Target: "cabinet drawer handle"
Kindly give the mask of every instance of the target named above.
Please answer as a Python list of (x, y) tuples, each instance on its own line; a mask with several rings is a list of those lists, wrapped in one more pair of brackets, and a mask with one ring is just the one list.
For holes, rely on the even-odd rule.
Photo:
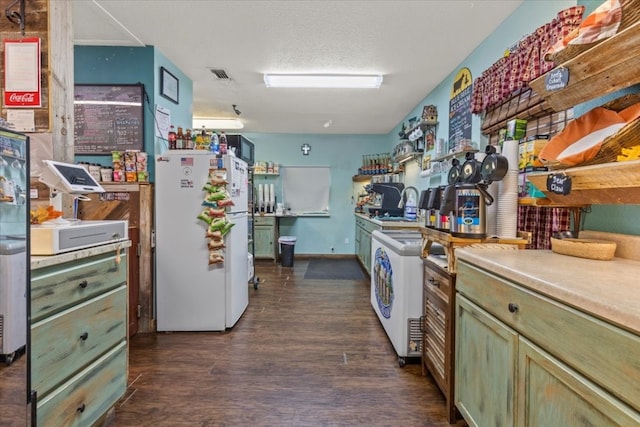
[(509, 312), (514, 313), (516, 313), (517, 312), (519, 308), (517, 304), (513, 303), (509, 303), (508, 306), (508, 308)]
[(83, 289), (84, 289), (88, 286), (88, 282), (87, 280), (83, 280), (79, 283), (79, 287)]
[(80, 339), (83, 341), (86, 341), (88, 338), (88, 332), (85, 332), (80, 335)]
[(83, 413), (84, 412), (86, 407), (84, 403), (83, 403), (77, 408), (77, 412), (79, 413)]
[(428, 283), (434, 286), (435, 286), (439, 287), (439, 283), (436, 279), (432, 278), (429, 278)]

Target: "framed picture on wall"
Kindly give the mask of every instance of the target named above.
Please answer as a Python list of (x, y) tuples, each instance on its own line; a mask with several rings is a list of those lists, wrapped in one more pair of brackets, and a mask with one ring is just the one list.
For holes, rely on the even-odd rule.
[(164, 67), (160, 67), (160, 94), (164, 97), (177, 104), (179, 103), (179, 81), (177, 77), (170, 72)]

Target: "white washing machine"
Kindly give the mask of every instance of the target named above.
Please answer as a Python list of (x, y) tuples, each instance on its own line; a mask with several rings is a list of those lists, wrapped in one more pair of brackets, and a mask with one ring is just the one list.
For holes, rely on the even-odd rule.
[(371, 303), (398, 356), (398, 362), (401, 367), (405, 365), (405, 357), (420, 357), (422, 349), (422, 333), (420, 327), (420, 319), (422, 315), (422, 292), (423, 264), (420, 257), (422, 245), (422, 237), (420, 232), (397, 230), (381, 231), (377, 230), (372, 232), (371, 267)]
[(11, 364), (16, 356), (22, 351), (26, 344), (27, 312), (26, 289), (27, 256), (25, 240), (0, 240), (0, 355), (4, 355), (5, 364)]

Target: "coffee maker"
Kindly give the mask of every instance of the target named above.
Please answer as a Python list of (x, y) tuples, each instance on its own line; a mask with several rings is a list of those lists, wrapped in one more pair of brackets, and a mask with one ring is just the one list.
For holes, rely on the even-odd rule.
[(380, 195), (381, 202), (379, 206), (368, 207), (368, 212), (370, 217), (379, 216), (402, 217), (404, 213), (404, 208), (397, 208), (401, 200), (404, 187), (404, 183), (374, 183), (370, 185), (369, 191)]

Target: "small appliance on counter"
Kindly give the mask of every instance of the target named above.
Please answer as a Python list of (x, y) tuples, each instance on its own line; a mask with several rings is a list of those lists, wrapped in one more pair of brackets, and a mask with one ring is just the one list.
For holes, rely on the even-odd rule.
[(380, 204), (367, 209), (370, 216), (379, 216), (402, 217), (404, 213), (404, 209), (402, 207), (398, 207), (401, 201), (404, 188), (404, 183), (373, 183), (370, 187), (370, 191), (379, 195), (380, 195)]
[(105, 244), (128, 240), (128, 221), (124, 220), (68, 220), (60, 218), (36, 225), (31, 225), (31, 255), (53, 255)]
[[(105, 244), (128, 240), (128, 220), (85, 220), (57, 218), (40, 224), (32, 224), (30, 240), (31, 244), (31, 255), (53, 255)], [(43, 166), (39, 179), (50, 188), (52, 198), (59, 197), (57, 193), (63, 193), (71, 195), (77, 200), (91, 200), (84, 194), (93, 193), (104, 193), (104, 189), (89, 173), (85, 168), (80, 165), (66, 163), (50, 160), (42, 160)]]

